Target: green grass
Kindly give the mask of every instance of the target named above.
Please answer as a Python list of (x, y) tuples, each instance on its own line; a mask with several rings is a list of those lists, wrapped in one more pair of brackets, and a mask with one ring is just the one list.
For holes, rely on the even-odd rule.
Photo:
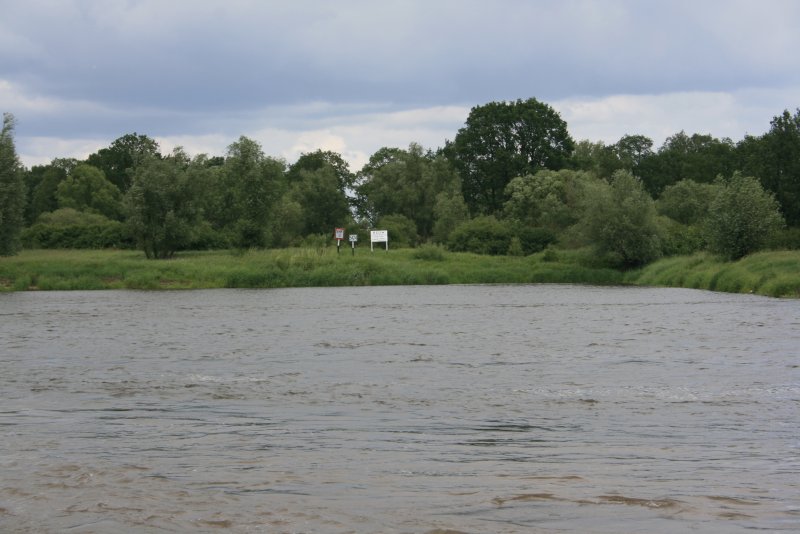
[(800, 297), (800, 252), (767, 252), (752, 255), (737, 262), (724, 262), (708, 254), (667, 258), (635, 271), (625, 272), (605, 267), (588, 250), (566, 251), (550, 250), (527, 257), (495, 256), (448, 252), (439, 248), (401, 249), (371, 252), (360, 248), (353, 257), (348, 249), (337, 255), (335, 247), (317, 249), (303, 248), (239, 252), (219, 251), (178, 253), (172, 260), (147, 260), (139, 251), (89, 250), (26, 250), (16, 256), (0, 258), (0, 291), (45, 290), (256, 288), (389, 285), (410, 285), (501, 283), (570, 283), (592, 285), (617, 285), (621, 284), (684, 287), (733, 292), (754, 293), (778, 297)]
[(773, 251), (753, 254), (735, 262), (725, 262), (714, 256), (705, 253), (663, 259), (653, 263), (638, 271), (626, 274), (625, 282), (645, 285), (694, 288), (737, 293), (752, 293), (775, 297), (800, 297), (800, 251)]

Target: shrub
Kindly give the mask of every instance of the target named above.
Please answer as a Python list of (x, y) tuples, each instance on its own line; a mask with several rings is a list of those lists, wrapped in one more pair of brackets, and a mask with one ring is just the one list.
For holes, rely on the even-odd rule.
[(481, 216), (458, 225), (450, 235), (448, 242), (448, 249), (459, 252), (471, 252), (480, 254), (503, 255), (507, 253), (511, 244), (512, 232), (507, 222), (497, 220), (494, 216)]
[(777, 202), (772, 194), (764, 190), (758, 180), (752, 177), (747, 177), (736, 171), (730, 179), (718, 178), (716, 183), (721, 186), (711, 204), (705, 224), (705, 234), (711, 251), (731, 260), (738, 259), (765, 247), (769, 241), (784, 225)]
[(51, 213), (46, 213), (39, 217), (38, 222), (24, 230), (21, 237), (25, 248), (63, 248), (86, 249), (115, 248), (133, 248), (134, 242), (127, 229), (123, 223), (111, 220), (101, 215), (85, 213), (69, 208), (63, 208)]
[(415, 223), (409, 218), (403, 215), (395, 214), (380, 217), (376, 229), (387, 230), (389, 239), (389, 248), (415, 246), (418, 241), (417, 228)]
[(522, 251), (524, 255), (528, 255), (540, 252), (544, 250), (550, 245), (556, 243), (557, 239), (555, 233), (547, 228), (539, 227), (518, 227), (515, 231), (515, 237), (519, 239)]

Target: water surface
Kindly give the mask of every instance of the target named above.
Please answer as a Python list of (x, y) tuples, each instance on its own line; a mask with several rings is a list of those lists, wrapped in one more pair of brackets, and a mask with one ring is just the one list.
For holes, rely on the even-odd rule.
[(800, 531), (800, 302), (679, 289), (491, 285), (264, 290), (43, 292), (0, 293), (0, 532), (177, 532), (227, 530), (235, 532), (723, 532)]

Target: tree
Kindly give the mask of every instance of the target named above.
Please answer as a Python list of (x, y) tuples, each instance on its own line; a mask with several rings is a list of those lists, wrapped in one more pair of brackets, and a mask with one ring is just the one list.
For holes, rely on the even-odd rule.
[(656, 259), (661, 253), (661, 233), (657, 220), (657, 215), (653, 200), (645, 190), (641, 181), (627, 171), (617, 171), (612, 178), (610, 186), (602, 182), (594, 182), (587, 191), (586, 198), (587, 206), (581, 223), (587, 237), (601, 255), (605, 255), (613, 262), (625, 267), (635, 267)]
[(783, 227), (784, 221), (779, 210), (779, 205), (772, 194), (764, 190), (757, 179), (736, 172), (728, 179), (719, 176), (716, 182), (719, 186), (718, 192), (710, 204), (707, 218), (705, 223), (706, 237), (710, 250), (732, 260), (740, 258), (764, 247), (772, 235)]
[(112, 183), (117, 186), (122, 193), (126, 192), (131, 184), (133, 174), (139, 164), (154, 157), (160, 158), (158, 142), (145, 135), (134, 133), (123, 136), (113, 141), (109, 147), (101, 149), (87, 158), (86, 163), (102, 170), (106, 178)]
[(614, 146), (614, 151), (620, 163), (622, 169), (627, 170), (635, 176), (640, 176), (640, 171), (643, 164), (654, 154), (652, 148), (654, 143), (650, 138), (643, 135), (624, 135)]
[(226, 218), (225, 225), (231, 233), (235, 245), (240, 248), (265, 247), (270, 240), (268, 225), (271, 207), (283, 194), (283, 183), (285, 172), (285, 162), (265, 156), (259, 143), (242, 135), (239, 140), (229, 145), (224, 166), (224, 186), (222, 205)]
[(780, 115), (773, 118), (769, 132), (758, 138), (747, 137), (737, 146), (744, 173), (758, 177), (764, 188), (773, 193), (789, 226), (800, 226), (800, 108), (792, 115), (787, 109)]
[(569, 160), (568, 167), (575, 170), (589, 172), (593, 173), (596, 177), (605, 179), (610, 178), (615, 171), (623, 168), (623, 165), (618, 156), (615, 149), (615, 145), (605, 145), (602, 141), (596, 142), (592, 142), (588, 140), (582, 140), (577, 143)]
[(508, 200), (504, 206), (505, 216), (521, 224), (534, 227), (545, 227), (553, 231), (562, 231), (577, 222), (580, 217), (581, 203), (587, 183), (596, 179), (586, 172), (563, 169), (559, 171), (542, 170), (533, 175), (527, 175), (515, 178), (507, 185), (506, 194)]
[(455, 228), (469, 219), (468, 209), (461, 193), (460, 188), (439, 193), (436, 197), (434, 208), (434, 223), (432, 235), (433, 240), (438, 243), (446, 243)]
[(425, 150), (418, 144), (412, 142), (407, 150), (383, 148), (377, 152), (359, 174), (360, 182), (357, 188), (359, 214), (374, 224), (379, 219), (389, 215), (402, 215), (413, 221), (420, 236), (426, 239), (432, 235), (434, 224), (434, 208), (438, 194), (460, 189), (459, 179), (451, 165), (444, 157)]
[(58, 201), (56, 195), (58, 186), (68, 175), (66, 170), (50, 164), (42, 166), (34, 166), (24, 174), (27, 186), (28, 196), (25, 219), (28, 224), (34, 223), (41, 214), (58, 209)]
[(694, 134), (690, 136), (682, 131), (666, 139), (657, 153), (645, 158), (637, 167), (637, 173), (652, 196), (658, 197), (665, 187), (686, 179), (699, 183), (711, 183), (718, 174), (729, 175), (735, 168), (735, 146), (730, 139), (717, 139), (709, 135)]
[(506, 199), (505, 188), (511, 179), (545, 169), (557, 170), (565, 167), (574, 147), (574, 142), (568, 133), (566, 123), (554, 109), (532, 98), (525, 101), (505, 102), (494, 102), (472, 108), (464, 127), (459, 130), (454, 141), (445, 148), (445, 152), (454, 164), (461, 177), (464, 197), (472, 213), (499, 214)]
[[(315, 170), (302, 170), (296, 173), (288, 194), (289, 200), (293, 201), (302, 208), (302, 235), (306, 235), (332, 232), (334, 228), (344, 224), (351, 216), (348, 200), (340, 186), (339, 177), (332, 166), (324, 165)], [(283, 203), (283, 209), (289, 209), (290, 205)]]
[(3, 125), (0, 131), (0, 255), (6, 256), (16, 254), (21, 248), (20, 236), (24, 223), (24, 213), (26, 201), (26, 190), (21, 167), (16, 152), (13, 137), (13, 133), (15, 122), (13, 115), (6, 112), (3, 116)]
[(686, 179), (669, 186), (664, 189), (656, 204), (659, 213), (685, 225), (694, 225), (699, 223), (705, 218), (712, 200), (716, 194), (718, 188), (715, 184), (699, 183)]
[(101, 214), (110, 219), (120, 220), (122, 215), (122, 196), (118, 188), (108, 180), (98, 168), (86, 164), (79, 164), (66, 179), (61, 181), (57, 187), (56, 196), (60, 207)]
[(149, 259), (164, 259), (172, 257), (176, 251), (186, 247), (191, 242), (194, 227), (198, 219), (187, 178), (185, 158), (175, 152), (172, 156), (161, 159), (153, 157), (139, 163), (134, 174), (133, 183), (125, 197), (125, 205), (127, 213), (127, 223), (133, 237)]
[(290, 166), (286, 174), (289, 184), (294, 183), (299, 177), (300, 171), (315, 171), (325, 167), (330, 167), (336, 175), (338, 187), (344, 193), (353, 188), (355, 179), (355, 175), (350, 171), (349, 164), (344, 160), (340, 154), (330, 151), (318, 150), (310, 153), (303, 153), (294, 164)]

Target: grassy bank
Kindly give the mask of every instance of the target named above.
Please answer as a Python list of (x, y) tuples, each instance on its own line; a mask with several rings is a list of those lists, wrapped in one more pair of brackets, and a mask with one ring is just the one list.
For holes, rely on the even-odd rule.
[(527, 257), (491, 256), (447, 252), (432, 246), (419, 249), (401, 249), (371, 253), (363, 248), (353, 256), (347, 248), (337, 255), (335, 248), (252, 251), (241, 253), (221, 251), (179, 253), (173, 260), (159, 261), (146, 260), (139, 251), (85, 250), (26, 250), (17, 256), (0, 258), (0, 291), (29, 290), (256, 288), (428, 284), (525, 283), (571, 283), (601, 285), (623, 284), (686, 287), (731, 292), (750, 292), (772, 296), (800, 297), (800, 252), (772, 252), (757, 254), (733, 263), (721, 262), (705, 254), (660, 260), (638, 271), (626, 273), (592, 264), (586, 253), (573, 252), (543, 253)]
[(371, 253), (361, 248), (354, 257), (349, 250), (343, 249), (339, 255), (334, 248), (269, 250), (238, 253), (220, 251), (179, 253), (173, 260), (159, 261), (146, 260), (143, 254), (137, 251), (85, 250), (27, 250), (16, 256), (0, 259), (0, 290), (146, 289), (319, 287), (324, 286), (501, 283), (557, 283), (622, 284), (622, 273), (612, 269), (582, 266), (572, 261), (545, 261), (542, 255), (527, 257), (487, 256), (464, 253), (451, 253), (432, 247), (419, 249), (401, 249)]
[(725, 262), (707, 253), (667, 258), (655, 262), (636, 272), (626, 273), (625, 282), (643, 285), (692, 288), (735, 293), (751, 293), (775, 297), (800, 297), (800, 251), (777, 251), (753, 254), (735, 262)]

